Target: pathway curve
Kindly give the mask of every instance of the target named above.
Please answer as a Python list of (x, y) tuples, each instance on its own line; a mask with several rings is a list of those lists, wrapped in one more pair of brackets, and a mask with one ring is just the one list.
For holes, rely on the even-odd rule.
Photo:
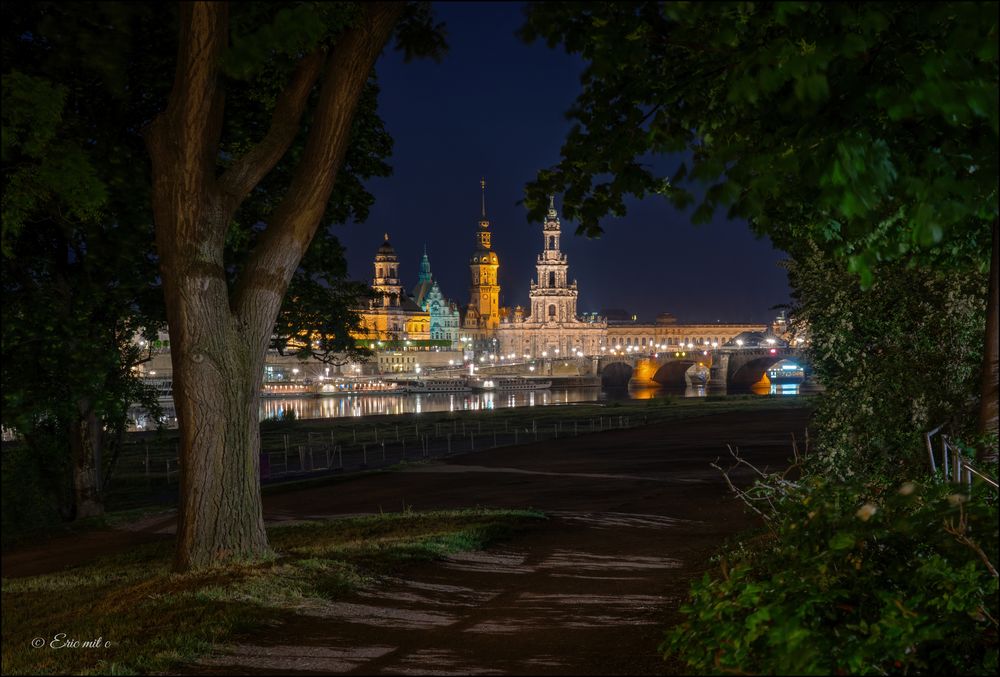
[(182, 672), (225, 674), (328, 673), (365, 674), (663, 674), (679, 667), (664, 664), (656, 649), (664, 627), (677, 618), (677, 607), (692, 577), (700, 574), (723, 539), (753, 524), (709, 462), (728, 455), (726, 444), (738, 444), (744, 456), (759, 466), (782, 467), (791, 454), (790, 432), (800, 437), (807, 421), (807, 411), (783, 409), (721, 414), (466, 455), (396, 473), (367, 476), (350, 482), (267, 496), (264, 515), (270, 522), (414, 508), (419, 510), (479, 506), (542, 509), (551, 519), (514, 540), (483, 552), (464, 553), (409, 568), (397, 578), (338, 601), (286, 616), (280, 625), (249, 635), (184, 668)]

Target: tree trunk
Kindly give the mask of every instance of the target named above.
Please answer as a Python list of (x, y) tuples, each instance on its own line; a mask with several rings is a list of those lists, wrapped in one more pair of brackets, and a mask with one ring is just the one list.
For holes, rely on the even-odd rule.
[[(178, 534), (175, 568), (182, 571), (235, 560), (258, 559), (270, 553), (263, 523), (259, 479), (259, 441), (258, 402), (266, 351), (287, 286), (319, 224), (346, 153), (356, 106), (373, 66), (403, 10), (403, 3), (367, 3), (358, 25), (344, 32), (327, 58), (320, 54), (305, 57), (275, 106), (271, 129), (260, 143), (218, 177), (216, 163), (223, 122), (224, 94), (218, 68), (228, 37), (227, 5), (222, 2), (181, 2), (177, 71), (166, 110), (155, 119), (147, 134), (153, 177), (153, 210), (171, 346), (174, 398), (179, 423), (181, 475)], [(288, 190), (230, 291), (224, 260), (226, 233), (241, 202), (281, 158), (292, 142), (319, 71), (325, 71), (305, 147)]]
[(71, 423), (68, 431), (72, 455), (75, 507), (75, 520), (104, 515), (104, 507), (99, 484), (98, 450), (103, 438), (100, 421), (86, 403), (80, 403), (81, 417)]
[(985, 451), (988, 458), (996, 459), (997, 455), (996, 436), (998, 432), (998, 375), (998, 344), (1000, 344), (1000, 333), (998, 333), (998, 305), (1000, 301), (998, 297), (998, 258), (1000, 258), (998, 237), (998, 219), (994, 218), (992, 229), (992, 247), (989, 271), (989, 287), (981, 380), (981, 394), (979, 424), (979, 433), (994, 436), (994, 442)]
[(259, 477), (259, 393), (263, 372), (263, 353), (250, 339), (252, 334), (260, 336), (266, 320), (253, 329), (240, 329), (226, 307), (210, 302), (211, 295), (200, 294), (198, 277), (184, 274), (178, 294), (168, 296), (175, 402), (179, 421), (181, 477), (175, 567), (179, 570), (197, 569), (232, 560), (254, 560), (270, 553), (263, 522)]

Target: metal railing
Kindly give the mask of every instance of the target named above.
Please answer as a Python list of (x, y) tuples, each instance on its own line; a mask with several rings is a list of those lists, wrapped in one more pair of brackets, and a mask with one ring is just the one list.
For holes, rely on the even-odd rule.
[[(260, 477), (262, 483), (268, 484), (317, 476), (384, 468), (403, 462), (413, 462), (458, 454), (635, 427), (649, 422), (645, 416), (603, 415), (568, 419), (544, 418), (507, 419), (502, 421), (456, 420), (423, 423), (383, 422), (337, 425), (324, 432), (309, 431), (261, 432)], [(119, 457), (109, 494), (109, 501), (118, 509), (171, 500), (175, 496), (180, 475), (180, 452), (176, 438), (158, 439), (154, 436), (127, 441)]]
[[(941, 432), (944, 427), (943, 423), (925, 434), (926, 444), (932, 473), (936, 474), (940, 470), (944, 480), (957, 484), (965, 484), (971, 488), (974, 475), (996, 490), (1000, 490), (997, 480), (985, 475), (974, 467), (963, 454), (961, 448), (951, 442), (948, 435)], [(937, 461), (932, 438), (938, 434), (940, 438), (940, 465)]]

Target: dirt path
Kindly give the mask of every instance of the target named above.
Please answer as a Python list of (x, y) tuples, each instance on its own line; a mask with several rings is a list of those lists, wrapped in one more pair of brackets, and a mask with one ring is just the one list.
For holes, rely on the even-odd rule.
[(745, 457), (760, 466), (781, 467), (790, 455), (789, 432), (801, 437), (808, 416), (805, 410), (776, 410), (726, 414), (472, 454), (402, 472), (360, 478), (356, 481), (269, 496), (265, 501), (265, 516), (271, 522), (351, 513), (478, 506), (539, 508), (551, 516), (545, 524), (512, 541), (484, 552), (462, 554), (406, 570), (403, 577), (337, 602), (284, 618), (286, 622), (223, 647), (184, 671), (221, 674), (323, 673), (388, 674), (660, 674), (671, 669), (655, 651), (664, 627), (671, 621), (692, 577), (701, 573), (720, 541), (752, 524), (708, 462), (727, 455), (726, 444), (738, 444)]

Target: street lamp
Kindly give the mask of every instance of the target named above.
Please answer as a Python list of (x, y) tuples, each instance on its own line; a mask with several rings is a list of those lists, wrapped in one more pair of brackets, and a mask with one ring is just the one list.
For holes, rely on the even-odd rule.
[(744, 340), (742, 339), (736, 339), (736, 342), (737, 346), (742, 347), (744, 344)]

